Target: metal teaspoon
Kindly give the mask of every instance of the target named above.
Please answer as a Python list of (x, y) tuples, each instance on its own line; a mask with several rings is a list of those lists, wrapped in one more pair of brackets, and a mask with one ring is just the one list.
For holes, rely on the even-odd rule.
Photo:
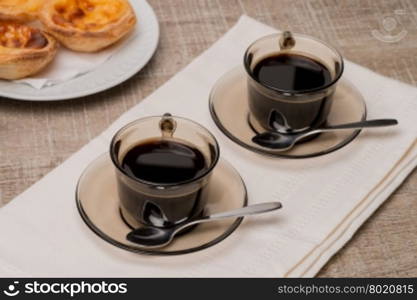
[(161, 228), (150, 226), (146, 226), (133, 230), (125, 237), (130, 241), (139, 245), (144, 248), (160, 248), (166, 246), (172, 242), (176, 234), (188, 227), (196, 224), (220, 220), (228, 218), (234, 218), (264, 213), (279, 209), (283, 206), (280, 202), (265, 202), (267, 203), (256, 204), (225, 212), (214, 214), (210, 216), (205, 216), (187, 223), (178, 225), (171, 228)]

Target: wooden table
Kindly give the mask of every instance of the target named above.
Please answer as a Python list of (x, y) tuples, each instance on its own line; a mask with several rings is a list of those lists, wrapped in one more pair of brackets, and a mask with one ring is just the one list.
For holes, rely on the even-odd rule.
[[(73, 101), (41, 103), (16, 101), (0, 98), (0, 199), (3, 204), (7, 203), (58, 165), (112, 123), (116, 118), (143, 99), (185, 66), (226, 32), (237, 20), (241, 14), (246, 14), (274, 27), (316, 36), (336, 46), (346, 58), (387, 76), (415, 85), (417, 81), (417, 2), (413, 0), (390, 0), (354, 1), (318, 0), (314, 1), (296, 0), (148, 0), (157, 13), (161, 26), (161, 37), (158, 51), (146, 68), (130, 80), (106, 92)], [(417, 276), (417, 172), (414, 172), (406, 181), (362, 227), (355, 236), (326, 266), (318, 275), (324, 277), (354, 276)], [(403, 31), (407, 35), (394, 42), (381, 41), (387, 39), (394, 39)], [(374, 36), (373, 30), (378, 30), (383, 35), (379, 39)], [(390, 37), (384, 27), (392, 32)]]

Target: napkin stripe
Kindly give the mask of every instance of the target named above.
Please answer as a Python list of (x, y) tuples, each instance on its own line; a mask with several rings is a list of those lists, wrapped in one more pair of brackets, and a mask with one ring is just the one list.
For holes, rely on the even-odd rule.
[[(355, 206), (341, 221), (326, 237), (323, 242), (316, 246), (308, 253), (304, 256), (302, 260), (293, 267), (287, 272), (285, 273), (284, 277), (287, 277), (299, 266), (317, 249), (337, 231), (351, 216), (355, 214), (358, 209), (362, 206), (365, 206), (359, 211), (364, 211), (370, 206), (377, 196), (377, 194), (374, 198), (374, 200), (368, 201), (370, 197), (382, 184), (386, 184), (386, 186), (390, 186), (391, 183), (396, 180), (396, 175), (392, 176), (399, 163), (407, 157), (414, 150), (416, 150), (417, 144), (417, 140), (413, 144), (406, 152), (400, 160), (384, 177), (367, 195), (362, 201), (355, 205)], [(329, 249), (333, 244), (337, 242), (340, 237), (347, 231), (354, 221), (353, 219), (343, 230), (323, 251), (320, 255), (318, 255), (310, 265), (306, 267), (305, 271), (300, 276), (304, 276), (314, 264), (318, 261), (325, 251)], [(392, 192), (403, 182), (399, 181), (395, 188), (392, 188)], [(377, 206), (379, 207), (383, 202), (383, 201)], [(397, 173), (401, 173), (400, 169)], [(385, 181), (390, 178), (390, 181)], [(382, 190), (379, 194), (383, 192)]]
[[(360, 211), (338, 237), (338, 238), (330, 242), (323, 252), (315, 259), (315, 263), (310, 264), (308, 268), (305, 271), (302, 276), (312, 276), (316, 274), (321, 268), (323, 264), (319, 265), (320, 260), (322, 260), (329, 251), (331, 255), (325, 258), (326, 263), (330, 258), (333, 255), (337, 252), (334, 248), (338, 249), (341, 248), (335, 245), (341, 241), (343, 241), (342, 247), (350, 238), (352, 238), (356, 231), (384, 202), (386, 198), (395, 191), (408, 175), (414, 169), (417, 162), (417, 153), (413, 160), (403, 168), (402, 174), (395, 174), (396, 177), (391, 180), (392, 185), (387, 187), (379, 192), (380, 197), (375, 196), (373, 201), (371, 201), (363, 211)], [(343, 237), (348, 234), (349, 235), (348, 239)], [(371, 206), (376, 203), (376, 208)]]

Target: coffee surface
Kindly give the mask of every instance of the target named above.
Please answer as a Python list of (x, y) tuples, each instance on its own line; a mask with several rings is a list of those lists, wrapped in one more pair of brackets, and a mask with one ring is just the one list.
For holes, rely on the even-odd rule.
[(253, 71), (254, 76), (261, 84), (278, 89), (288, 91), (299, 91), (317, 88), (326, 85), (331, 82), (331, 75), (328, 69), (321, 63), (305, 56), (294, 54), (280, 54), (265, 58), (259, 62), (258, 62)]
[(127, 152), (122, 161), (122, 168), (130, 175), (143, 180), (156, 183), (173, 183), (180, 182), (192, 179), (200, 175), (205, 170), (206, 166), (205, 159), (202, 153), (196, 148), (177, 141), (167, 140), (153, 140), (148, 142), (137, 145)]

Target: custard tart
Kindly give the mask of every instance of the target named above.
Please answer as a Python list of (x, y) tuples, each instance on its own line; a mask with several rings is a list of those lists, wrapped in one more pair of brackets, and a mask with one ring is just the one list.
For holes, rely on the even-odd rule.
[(0, 0), (0, 20), (4, 20), (24, 22), (31, 21), (35, 19), (39, 10), (40, 6), (43, 4), (44, 0)]
[(23, 78), (34, 74), (38, 72), (51, 62), (55, 56), (57, 51), (58, 45), (55, 39), (48, 34), (38, 29), (22, 24), (9, 21), (0, 21), (0, 79), (6, 79), (10, 80)]
[(116, 42), (132, 30), (136, 22), (136, 16), (129, 2), (125, 0), (50, 0), (44, 5), (39, 14), (40, 19), (46, 30), (65, 46), (71, 50), (83, 52), (96, 52)]

